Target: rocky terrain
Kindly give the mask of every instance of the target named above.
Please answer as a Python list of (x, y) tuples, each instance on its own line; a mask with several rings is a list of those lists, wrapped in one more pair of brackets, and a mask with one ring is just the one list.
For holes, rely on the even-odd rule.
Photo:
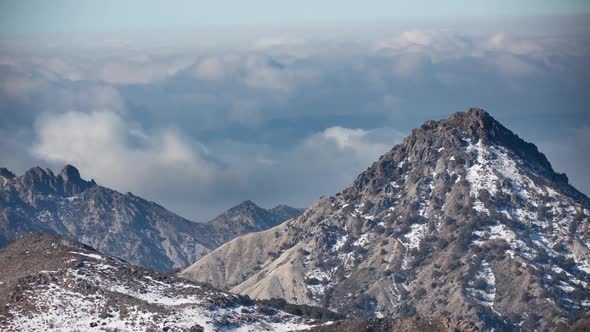
[(227, 290), (259, 299), (282, 298), (291, 303), (314, 305), (359, 318), (447, 317), (451, 319), (472, 321), (480, 328), (539, 330), (565, 329), (587, 318), (590, 307), (590, 200), (569, 184), (566, 176), (555, 172), (546, 158), (534, 145), (524, 141), (482, 110), (471, 109), (440, 121), (428, 121), (357, 177), (352, 185), (334, 196), (321, 198), (300, 216), (268, 230), (239, 237), (220, 247), (179, 274), (185, 278), (209, 283)]
[(226, 331), (231, 330), (254, 331), (291, 331), (305, 329), (317, 323), (258, 304), (245, 297), (231, 294), (201, 284), (179, 279), (171, 275), (156, 272), (129, 264), (119, 259), (104, 255), (81, 243), (46, 234), (35, 233), (24, 236), (0, 251), (0, 304), (0, 331), (94, 330), (101, 331)]
[(410, 332), (422, 331), (435, 332), (475, 332), (480, 330), (474, 325), (467, 322), (461, 322), (446, 318), (429, 318), (425, 319), (417, 318), (398, 319), (388, 318), (374, 318), (363, 320), (345, 320), (316, 326), (305, 331), (316, 332)]
[(270, 228), (298, 214), (299, 209), (279, 207), (276, 213), (259, 208), (251, 202), (245, 202), (206, 224), (189, 221), (156, 204), (129, 193), (125, 194), (98, 185), (93, 181), (84, 181), (75, 167), (68, 165), (56, 176), (51, 170), (37, 167), (31, 169), (21, 176), (16, 176), (5, 168), (0, 168), (0, 247), (21, 236), (35, 231), (55, 234), (78, 240), (110, 255), (122, 258), (132, 263), (162, 271), (188, 266), (199, 258), (227, 241), (245, 233)]

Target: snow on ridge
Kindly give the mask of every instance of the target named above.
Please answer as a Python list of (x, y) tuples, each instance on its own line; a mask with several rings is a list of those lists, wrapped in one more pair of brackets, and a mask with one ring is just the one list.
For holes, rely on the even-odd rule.
[(104, 257), (100, 256), (102, 255), (95, 254), (91, 254), (79, 252), (71, 251), (69, 252), (75, 254), (92, 258), (99, 260), (104, 260)]
[[(480, 139), (475, 145), (469, 141), (469, 145), (466, 148), (468, 152), (475, 152), (477, 155), (476, 163), (467, 169), (467, 174), (466, 178), (470, 184), (471, 188), (471, 195), (477, 198), (479, 190), (483, 189), (488, 191), (492, 195), (496, 194), (497, 190), (496, 185), (502, 178), (509, 180), (510, 184), (513, 188), (514, 192), (524, 199), (531, 199), (529, 191), (539, 195), (545, 193), (541, 188), (537, 187), (533, 181), (521, 171), (519, 166), (515, 160), (511, 157), (505, 148), (498, 146), (486, 146)], [(502, 190), (506, 193), (506, 188)]]

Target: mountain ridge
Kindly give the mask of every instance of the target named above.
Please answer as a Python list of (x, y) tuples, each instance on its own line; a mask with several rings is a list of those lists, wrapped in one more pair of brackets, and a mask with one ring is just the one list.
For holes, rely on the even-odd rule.
[(164, 271), (189, 265), (203, 255), (227, 241), (246, 232), (263, 230), (284, 221), (284, 216), (279, 216), (258, 207), (252, 210), (261, 211), (254, 219), (247, 214), (234, 215), (231, 231), (226, 231), (223, 227), (223, 218), (218, 218), (208, 223), (196, 223), (181, 217), (154, 202), (146, 200), (131, 193), (123, 194), (119, 192), (99, 185), (93, 180), (87, 181), (82, 179), (78, 170), (73, 165), (67, 165), (56, 175), (51, 170), (33, 167), (20, 176), (16, 176), (6, 168), (0, 169), (0, 247), (25, 234), (35, 231), (57, 234), (79, 240), (110, 254), (140, 265)]

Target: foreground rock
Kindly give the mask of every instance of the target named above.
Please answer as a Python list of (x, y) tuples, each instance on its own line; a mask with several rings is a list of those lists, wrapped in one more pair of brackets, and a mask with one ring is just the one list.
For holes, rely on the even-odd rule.
[(225, 331), (229, 330), (272, 331), (300, 330), (314, 325), (311, 321), (260, 305), (244, 297), (226, 293), (210, 287), (128, 264), (118, 259), (104, 255), (83, 244), (45, 234), (34, 233), (26, 236), (0, 250), (0, 327), (1, 331), (94, 330), (159, 331)]
[(556, 173), (544, 155), (533, 145), (522, 140), (483, 111), (472, 109), (455, 115), (446, 120), (427, 122), (382, 157), (358, 177), (351, 186), (332, 197), (322, 197), (301, 216), (266, 231), (246, 235), (229, 242), (198, 261), (180, 274), (184, 278), (211, 283), (218, 287), (259, 299), (282, 298), (289, 302), (319, 306), (358, 318), (436, 316), (473, 321), (479, 328), (513, 328), (549, 330), (586, 317), (590, 309), (590, 200), (570, 185), (565, 175)]

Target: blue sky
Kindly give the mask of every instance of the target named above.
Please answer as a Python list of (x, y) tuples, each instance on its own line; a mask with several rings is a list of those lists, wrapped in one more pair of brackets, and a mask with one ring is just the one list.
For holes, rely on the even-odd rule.
[(79, 1), (73, 0), (37, 1), (3, 0), (0, 4), (0, 31), (7, 33), (74, 32), (104, 32), (169, 30), (217, 26), (252, 27), (318, 24), (324, 24), (338, 22), (365, 23), (383, 20), (406, 20), (413, 17), (474, 17), (560, 15), (585, 14), (590, 13), (590, 2), (583, 0), (497, 0), (493, 1), (477, 0), (464, 0), (444, 1), (430, 0), (410, 1), (388, 0), (358, 1), (329, 0), (321, 1), (273, 1), (269, 0), (235, 1), (222, 0), (218, 1), (153, 1), (129, 0)]
[(426, 120), (447, 118), (450, 114), (473, 107), (483, 108), (526, 140), (536, 144), (558, 171), (567, 173), (573, 185), (588, 195), (590, 186), (590, 110), (590, 24), (587, 1), (444, 1), (398, 2), (392, 1), (280, 3), (268, 1), (233, 2), (57, 1), (0, 1), (0, 164), (20, 174), (36, 164), (58, 170), (66, 163), (77, 165), (83, 176), (123, 192), (129, 191), (155, 201), (193, 220), (203, 221), (248, 198), (266, 207), (284, 203), (303, 207), (350, 184), (360, 172)]

